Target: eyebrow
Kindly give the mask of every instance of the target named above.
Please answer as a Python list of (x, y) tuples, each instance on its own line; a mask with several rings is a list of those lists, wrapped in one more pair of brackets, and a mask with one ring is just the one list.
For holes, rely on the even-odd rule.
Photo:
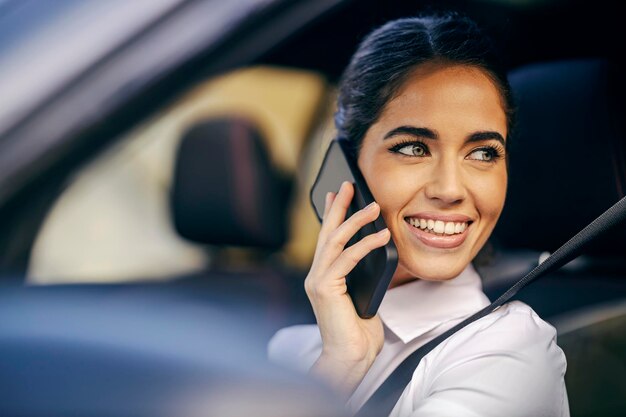
[(438, 139), (437, 133), (430, 129), (421, 127), (407, 126), (400, 126), (390, 131), (384, 136), (383, 140), (399, 135), (408, 135), (430, 139), (434, 140)]
[[(434, 140), (440, 139), (438, 135), (435, 131), (427, 128), (411, 126), (400, 126), (390, 131), (384, 136), (383, 140), (399, 135), (407, 135)], [(483, 141), (488, 140), (496, 140), (505, 146), (505, 140), (500, 133), (493, 131), (482, 131), (478, 132), (475, 132), (469, 135), (465, 141), (466, 143)]]

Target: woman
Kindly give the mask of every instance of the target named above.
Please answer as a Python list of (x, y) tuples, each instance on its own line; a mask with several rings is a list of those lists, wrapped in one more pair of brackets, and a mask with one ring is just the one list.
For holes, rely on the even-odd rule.
[[(507, 150), (514, 111), (505, 75), (496, 64), (490, 43), (471, 20), (452, 14), (444, 16), (410, 18), (393, 21), (374, 31), (362, 42), (345, 73), (340, 89), (336, 119), (338, 135), (350, 140), (359, 167), (376, 202), (345, 220), (346, 210), (355, 190), (345, 182), (337, 194), (329, 193), (313, 264), (304, 284), (317, 320), (317, 326), (297, 326), (281, 330), (270, 343), (270, 358), (320, 376), (346, 396), (350, 410), (357, 411), (400, 362), (419, 347), (489, 303), (471, 263), (489, 237), (503, 208), (507, 183)], [(424, 357), (391, 414), (395, 416), (569, 416), (564, 377), (566, 365), (564, 354), (556, 344), (555, 329), (540, 319), (529, 306), (515, 300), (459, 331)], [(391, 237), (398, 248), (399, 264), (377, 315), (369, 320), (359, 318), (346, 292), (345, 275), (371, 250), (387, 243)], [(346, 244), (359, 228), (381, 215), (389, 228), (346, 248)]]

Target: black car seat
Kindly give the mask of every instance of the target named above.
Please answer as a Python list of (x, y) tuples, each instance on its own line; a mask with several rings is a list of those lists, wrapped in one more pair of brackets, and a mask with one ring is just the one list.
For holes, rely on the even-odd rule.
[[(487, 293), (494, 296), (522, 273), (536, 265), (543, 253), (552, 252), (626, 193), (626, 140), (621, 126), (623, 110), (613, 100), (614, 89), (610, 88), (611, 67), (604, 60), (581, 60), (530, 65), (512, 72), (510, 80), (518, 111), (516, 130), (510, 149), (509, 185), (505, 207), (492, 238), (496, 250), (489, 265), (479, 266)], [(552, 316), (576, 307), (626, 296), (626, 226), (622, 226), (592, 246), (586, 254), (564, 268), (555, 276), (568, 277), (562, 289), (550, 276), (525, 291), (526, 297), (538, 297), (533, 304), (545, 316)], [(554, 284), (560, 293), (554, 298), (547, 288)], [(593, 280), (586, 279), (593, 274)]]
[[(477, 265), (483, 279), (485, 292), (493, 299), (539, 262), (542, 257), (556, 249), (619, 199), (626, 194), (626, 140), (623, 128), (624, 103), (620, 101), (623, 84), (613, 66), (601, 59), (590, 59), (537, 64), (518, 69), (510, 74), (510, 80), (518, 111), (516, 133), (510, 146), (509, 187), (505, 209), (494, 233), (491, 262)], [(559, 335), (559, 343), (568, 357), (568, 372), (566, 377), (572, 416), (626, 415), (626, 225), (621, 226), (596, 243), (582, 256), (557, 272), (544, 277), (521, 292), (517, 297), (532, 306), (542, 317), (555, 325)], [(602, 386), (601, 381), (618, 382), (610, 387)], [(573, 316), (578, 324), (572, 327)]]
[(181, 280), (187, 284), (210, 286), (218, 293), (237, 302), (246, 301), (261, 306), (274, 329), (300, 321), (310, 321), (310, 311), (303, 287), (304, 273), (295, 271), (284, 265), (276, 254), (288, 238), (288, 216), (291, 182), (275, 169), (269, 159), (261, 133), (251, 121), (240, 117), (222, 117), (202, 121), (193, 126), (183, 135), (176, 157), (171, 203), (174, 226), (181, 236), (194, 242), (206, 245), (211, 261), (209, 269)]

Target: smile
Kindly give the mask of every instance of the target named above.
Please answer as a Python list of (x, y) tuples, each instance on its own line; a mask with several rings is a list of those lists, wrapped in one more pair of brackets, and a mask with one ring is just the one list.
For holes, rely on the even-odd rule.
[(441, 220), (426, 219), (410, 218), (406, 218), (407, 222), (412, 226), (431, 233), (442, 235), (442, 234), (449, 235), (463, 233), (467, 227), (469, 222), (445, 222)]
[(446, 249), (454, 248), (459, 246), (466, 240), (468, 228), (473, 221), (449, 221), (431, 218), (408, 217), (404, 219), (412, 234), (418, 238), (421, 243), (431, 247)]

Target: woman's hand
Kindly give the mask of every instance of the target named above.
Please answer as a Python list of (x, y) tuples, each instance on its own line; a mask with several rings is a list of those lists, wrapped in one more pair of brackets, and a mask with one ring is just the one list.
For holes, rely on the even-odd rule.
[(313, 263), (305, 282), (305, 289), (313, 308), (321, 334), (323, 345), (322, 353), (310, 372), (324, 378), (347, 395), (351, 394), (367, 372), (383, 345), (383, 330), (381, 321), (377, 315), (369, 319), (363, 319), (359, 317), (347, 292), (346, 276), (362, 258), (374, 249), (385, 245), (390, 240), (390, 231), (386, 229), (368, 236), (346, 249), (345, 246), (361, 227), (375, 220), (380, 214), (379, 205), (373, 203), (344, 220), (354, 193), (353, 185), (345, 181), (337, 194), (327, 193), (324, 214)]

